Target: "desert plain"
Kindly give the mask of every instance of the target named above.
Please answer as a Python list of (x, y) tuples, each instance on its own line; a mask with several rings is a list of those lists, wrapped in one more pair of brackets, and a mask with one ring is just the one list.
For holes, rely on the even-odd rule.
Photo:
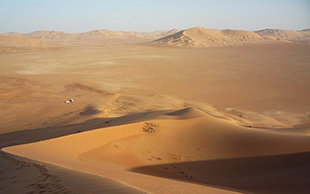
[[(52, 31), (39, 31), (28, 34), (9, 33), (0, 36), (1, 47), (0, 58), (0, 144), (1, 148), (0, 169), (0, 193), (193, 193), (309, 193), (310, 187), (310, 31), (265, 30), (254, 32), (231, 30), (211, 30), (198, 27), (185, 30), (160, 31), (151, 33), (117, 32), (102, 30), (78, 34), (70, 34)], [(74, 99), (73, 103), (63, 103), (69, 99)]]

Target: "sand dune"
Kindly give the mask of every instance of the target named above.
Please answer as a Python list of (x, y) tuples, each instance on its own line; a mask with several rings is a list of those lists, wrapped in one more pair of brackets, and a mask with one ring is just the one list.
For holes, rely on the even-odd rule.
[(77, 35), (77, 38), (80, 39), (125, 39), (138, 38), (142, 38), (142, 36), (134, 32), (130, 32), (114, 31), (104, 29), (102, 30), (96, 30), (80, 34)]
[(272, 40), (265, 38), (254, 32), (237, 30), (215, 30), (207, 29), (199, 27), (195, 27), (185, 30), (181, 31), (175, 34), (153, 41), (152, 43), (155, 44), (174, 46), (198, 47), (222, 46), (231, 45), (236, 45), (254, 43), (262, 43), (271, 42)]
[[(71, 34), (53, 32), (49, 33), (37, 33), (35, 40), (40, 41), (65, 40), (68, 35), (68, 47), (40, 52), (1, 54), (0, 62), (0, 149), (0, 192), (16, 194), (20, 191), (39, 193), (103, 193), (108, 191), (115, 193), (269, 193), (308, 193), (310, 168), (309, 153), (310, 148), (309, 77), (309, 44), (293, 44), (266, 37), (253, 32), (225, 30), (206, 30), (197, 28), (186, 32), (167, 32), (198, 39), (207, 45), (211, 44), (205, 34), (218, 42), (226, 41), (228, 45), (237, 45), (243, 41), (255, 45), (198, 49), (153, 47), (140, 44), (124, 44), (125, 38), (113, 45), (102, 46), (85, 42), (71, 44)], [(103, 38), (110, 32), (102, 31), (94, 31), (87, 35), (95, 43), (113, 38)], [(74, 99), (74, 103), (65, 104), (63, 100)], [(110, 36), (121, 37), (128, 35), (114, 33)], [(150, 40), (141, 37), (138, 42)], [(282, 44), (268, 44), (273, 42)]]
[[(96, 160), (110, 162), (114, 164), (120, 164), (129, 167), (158, 164), (193, 161), (210, 160), (228, 158), (234, 158), (283, 154), (309, 151), (309, 137), (305, 136), (281, 134), (257, 129), (250, 129), (237, 126), (229, 122), (207, 116), (196, 118), (192, 118), (188, 115), (190, 119), (186, 119), (186, 117), (182, 117), (184, 111), (180, 111), (180, 116), (183, 120), (171, 120), (171, 118), (166, 118), (169, 120), (153, 120), (148, 122), (155, 124), (156, 131), (153, 133), (145, 133), (142, 129), (147, 123), (140, 123), (129, 126), (122, 126), (119, 128), (115, 128), (115, 133), (125, 130), (135, 132), (134, 134), (126, 137), (116, 138), (120, 135), (115, 135), (116, 140), (109, 139), (108, 144), (82, 154), (78, 157), (83, 160)], [(120, 159), (128, 155), (129, 159)], [(291, 144), (286, 144), (287, 140)]]
[(48, 44), (40, 40), (38, 40), (31, 38), (16, 36), (4, 36), (0, 35), (0, 51), (4, 52), (6, 51), (10, 51), (29, 50), (38, 50), (43, 49), (48, 47)]
[(21, 34), (16, 32), (12, 32), (1, 34), (4, 36), (20, 36), (43, 40), (46, 41), (81, 41), (102, 40), (121, 40), (142, 39), (140, 40), (149, 39), (156, 39), (172, 34), (176, 33), (178, 30), (177, 29), (161, 31), (147, 32), (133, 32), (119, 31), (115, 31), (104, 29), (100, 29), (102, 30), (93, 30), (88, 32), (80, 33), (68, 33), (57, 31), (33, 31), (35, 32)]
[(7, 32), (9, 33), (4, 33), (0, 35), (7, 36), (19, 36), (22, 34), (15, 32)]
[(177, 119), (187, 119), (191, 118), (202, 117), (207, 115), (206, 113), (199, 110), (197, 108), (189, 107), (190, 108), (186, 108), (171, 112), (167, 113), (166, 115), (168, 116), (172, 116), (176, 118)]
[(117, 31), (113, 31), (104, 29), (102, 30), (96, 30), (84, 33), (78, 34), (77, 35), (78, 39), (82, 39), (80, 40), (87, 39), (154, 39), (163, 37), (168, 35), (173, 34), (179, 30), (174, 29), (172, 30), (161, 31), (147, 32), (133, 32)]
[[(299, 184), (293, 188), (294, 192), (304, 193), (307, 182), (294, 183), (294, 179), (281, 180), (277, 178), (282, 173), (298, 176), (306, 176), (294, 173), (300, 168), (299, 163), (293, 162), (295, 157), (287, 157), (286, 163), (289, 163), (290, 171), (285, 165), (272, 168), (268, 163), (278, 162), (270, 156), (305, 152), (309, 152), (310, 148), (309, 136), (269, 132), (262, 129), (250, 129), (238, 126), (229, 121), (208, 116), (193, 108), (189, 108), (181, 110), (162, 113), (158, 112), (152, 119), (161, 118), (161, 120), (154, 120), (107, 128), (103, 128), (46, 141), (5, 148), (3, 150), (10, 153), (83, 171), (90, 172), (115, 179), (150, 192), (161, 193), (167, 190), (172, 191), (176, 186), (185, 193), (197, 188), (197, 193), (214, 192), (220, 193), (225, 192), (211, 187), (192, 184), (197, 182), (218, 187), (245, 192), (250, 191), (255, 193), (282, 192), (291, 184)], [(255, 173), (248, 163), (238, 162), (234, 161), (253, 157), (265, 157), (265, 161), (260, 165), (255, 165)], [(229, 172), (221, 171), (218, 167), (210, 171), (210, 166), (222, 165), (224, 161), (228, 166), (232, 165), (238, 174), (238, 179)], [(265, 172), (265, 177), (272, 176), (273, 181), (269, 179), (268, 186), (255, 184), (255, 180), (258, 175), (264, 177)], [(146, 132), (143, 128), (153, 122), (154, 132)], [(278, 174), (269, 175), (268, 167), (277, 170)], [(242, 184), (243, 179), (250, 181), (251, 185)], [(131, 120), (136, 120), (131, 116), (123, 118)], [(182, 180), (189, 183), (176, 182), (172, 180)], [(158, 178), (154, 176), (170, 178), (166, 179)], [(309, 155), (301, 156), (301, 160)], [(274, 187), (281, 183), (282, 187)], [(205, 176), (209, 173), (214, 176)], [(146, 118), (142, 113), (141, 118)], [(154, 175), (146, 176), (142, 174)], [(133, 172), (143, 173), (138, 174)]]
[(310, 41), (310, 33), (309, 29), (299, 31), (295, 30), (290, 30), (272, 29), (263, 29), (265, 30), (256, 31), (256, 33), (262, 35), (263, 37), (270, 38), (278, 40), (287, 41)]
[(140, 35), (148, 37), (152, 39), (156, 39), (171, 35), (172, 34), (174, 34), (180, 31), (179, 29), (173, 29), (171, 30), (165, 30), (150, 32), (139, 32)]
[(164, 164), (144, 166), (131, 169), (132, 171), (149, 175), (156, 175), (160, 177), (167, 178), (171, 176), (171, 174), (178, 174), (180, 179), (190, 177), (199, 183), (207, 183), (216, 186), (223, 186), (232, 189), (240, 190), (246, 193), (274, 193), (285, 194), (302, 193), (307, 194), (309, 191), (309, 178), (310, 169), (308, 165), (310, 161), (310, 152), (302, 153), (256, 157), (251, 157), (198, 161), (178, 162), (170, 164)]
[(223, 46), (232, 45), (253, 44), (288, 42), (297, 42), (295, 41), (304, 42), (308, 42), (310, 38), (309, 30), (301, 30), (303, 31), (291, 30), (268, 29), (252, 32), (253, 31), (231, 30), (215, 30), (207, 29), (199, 27), (194, 27), (162, 38), (151, 42), (153, 44), (173, 46), (198, 47)]
[[(16, 144), (47, 139), (54, 137), (71, 134), (82, 134), (80, 130), (89, 130), (107, 126), (111, 126), (138, 121), (141, 120), (161, 117), (162, 118), (167, 118), (174, 119), (179, 117), (186, 118), (195, 116), (195, 110), (190, 108), (177, 111), (159, 111), (151, 113), (138, 114), (133, 114), (118, 118), (112, 118), (100, 120), (95, 120), (79, 124), (80, 125), (73, 125), (63, 126), (59, 128), (54, 128), (54, 127), (33, 131), (23, 131), (15, 133), (0, 135), (0, 139), (5, 139), (10, 144)], [(121, 128), (121, 131), (115, 129), (114, 127), (106, 129), (110, 131), (106, 134), (97, 133), (88, 135), (100, 137), (96, 140), (96, 139), (89, 141), (89, 139), (84, 141), (83, 138), (77, 137), (82, 141), (70, 141), (69, 146), (73, 146), (73, 142), (78, 149), (73, 149), (69, 152), (76, 156), (73, 159), (78, 157), (80, 151), (86, 151), (91, 148), (94, 149), (108, 141), (118, 138), (126, 137), (132, 134), (140, 133), (141, 127), (133, 131), (124, 126), (126, 128)], [(231, 192), (210, 187), (195, 185), (188, 183), (184, 183), (172, 180), (164, 180), (154, 177), (150, 177), (153, 182), (153, 187), (143, 181), (137, 181), (147, 185), (141, 188), (151, 188), (151, 190), (157, 190), (156, 192), (164, 193), (165, 189), (170, 189), (169, 192), (173, 191), (177, 192), (186, 193), (194, 189), (199, 193), (203, 193), (207, 191), (219, 193), (233, 193)], [(127, 174), (124, 170), (119, 171), (118, 167), (110, 169), (113, 170), (118, 170), (114, 172), (118, 174), (124, 172), (125, 178), (131, 180), (136, 181), (138, 180), (132, 177), (132, 173)], [(85, 149), (77, 145), (86, 143), (87, 145)], [(170, 186), (162, 188), (158, 186), (167, 183)], [(134, 176), (139, 179), (144, 179), (144, 176)], [(87, 177), (83, 176), (81, 180), (85, 179), (89, 181)], [(117, 190), (120, 189), (125, 186), (119, 185)], [(45, 153), (52, 157), (46, 149)], [(112, 186), (107, 184), (105, 187), (110, 187)], [(38, 134), (35, 136), (31, 135), (34, 133)], [(140, 126), (141, 122), (136, 124)], [(67, 172), (63, 172), (67, 176)], [(71, 182), (75, 180), (71, 178)], [(89, 183), (93, 184), (93, 180)], [(122, 189), (118, 192), (122, 193)], [(128, 126), (131, 128), (131, 125), (125, 125)], [(111, 121), (107, 123), (108, 119)], [(155, 183), (157, 186), (154, 188)], [(62, 144), (58, 145), (62, 147)], [(66, 156), (72, 156), (71, 154)], [(110, 168), (109, 164), (107, 167)], [(123, 183), (127, 182), (122, 181)], [(82, 189), (89, 188), (87, 187)]]
[(174, 29), (170, 30), (149, 32), (137, 32), (115, 31), (103, 29), (80, 33), (68, 33), (56, 31), (33, 31), (35, 32), (21, 34), (16, 32), (12, 32), (1, 34), (4, 36), (19, 36), (32, 38), (52, 42), (76, 42), (83, 41), (81, 42), (94, 41), (109, 41), (113, 40), (116, 41), (143, 42), (153, 40), (147, 44), (156, 45), (161, 45), (183, 47), (203, 47), (226, 46), (234, 45), (253, 44), (278, 43), (289, 42), (309, 42), (310, 38), (310, 34), (309, 29), (299, 31), (295, 30), (266, 29), (258, 31), (230, 30), (220, 30), (208, 29), (200, 27), (189, 28), (191, 29), (182, 30)]
[(36, 31), (29, 33), (21, 34), (21, 36), (28, 37), (36, 39), (49, 40), (64, 40), (69, 38), (70, 36), (70, 34), (62, 32), (54, 31)]

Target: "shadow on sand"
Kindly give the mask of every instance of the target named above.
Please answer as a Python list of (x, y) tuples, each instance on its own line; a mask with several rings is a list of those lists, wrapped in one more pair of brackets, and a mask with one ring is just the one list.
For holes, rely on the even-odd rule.
[[(145, 166), (129, 169), (134, 172), (155, 176), (173, 179), (221, 188), (249, 193), (287, 193), (310, 194), (310, 152), (302, 153), (279, 155), (270, 156), (239, 158), (211, 160), (191, 162), (175, 163), (171, 163), (159, 165)], [(40, 141), (95, 129), (139, 122), (154, 119), (171, 114), (172, 110), (162, 110), (160, 111), (152, 111), (141, 113), (137, 113), (115, 118), (97, 118), (88, 120), (80, 123), (21, 131), (13, 132), (0, 135), (0, 148), (34, 142)]]
[(194, 162), (172, 163), (140, 167), (129, 169), (134, 172), (156, 176), (175, 179), (199, 184), (204, 184), (210, 186), (248, 193), (271, 193), (310, 194), (310, 152), (302, 153), (268, 156), (240, 158), (211, 160)]
[(70, 124), (58, 126), (54, 126), (43, 128), (32, 129), (8, 133), (0, 135), (0, 148), (17, 145), (35, 142), (50, 139), (68, 135), (81, 132), (92, 130), (100, 128), (109, 127), (120, 125), (127, 124), (149, 120), (157, 118), (161, 115), (171, 112), (171, 110), (162, 110), (158, 111), (152, 111), (140, 113), (136, 113), (123, 116), (119, 117), (109, 118), (96, 118), (88, 120), (84, 122), (74, 124)]

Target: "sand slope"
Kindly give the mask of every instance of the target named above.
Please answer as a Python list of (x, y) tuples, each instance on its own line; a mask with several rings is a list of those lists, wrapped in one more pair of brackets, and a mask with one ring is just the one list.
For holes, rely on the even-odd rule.
[(99, 30), (93, 30), (88, 32), (78, 33), (67, 33), (59, 31), (51, 31), (47, 30), (43, 31), (33, 31), (35, 32), (21, 34), (16, 32), (12, 32), (1, 34), (4, 36), (20, 36), (43, 40), (46, 41), (79, 41), (102, 40), (121, 40), (142, 39), (140, 40), (149, 39), (156, 39), (173, 34), (179, 31), (180, 30), (175, 29), (150, 32), (134, 32), (118, 31), (114, 31), (105, 29), (101, 29)]
[(171, 35), (176, 33), (180, 31), (179, 29), (174, 29), (170, 30), (163, 30), (151, 32), (139, 32), (140, 35), (148, 37), (152, 39), (156, 39)]
[(187, 29), (151, 42), (151, 44), (155, 44), (173, 46), (198, 47), (223, 46), (232, 45), (236, 45), (264, 43), (290, 42), (308, 42), (310, 39), (310, 34), (308, 29), (300, 31), (294, 30), (267, 29), (262, 30), (253, 32), (254, 31), (232, 30), (217, 30), (209, 29), (198, 27), (193, 28)]
[(0, 51), (8, 51), (27, 50), (37, 50), (47, 48), (48, 44), (40, 40), (38, 40), (31, 38), (16, 36), (4, 36), (0, 35)]
[(102, 29), (104, 30), (95, 30), (83, 33), (77, 33), (73, 34), (55, 31), (35, 31), (30, 33), (22, 34), (22, 36), (30, 37), (49, 41), (79, 41), (83, 40), (104, 39), (120, 39), (135, 38), (140, 36), (136, 33), (130, 32), (123, 32), (113, 31)]
[(9, 33), (4, 33), (0, 35), (7, 36), (19, 36), (22, 34), (15, 32), (7, 32)]
[(272, 29), (263, 29), (265, 30), (256, 31), (256, 33), (263, 36), (263, 37), (270, 38), (278, 40), (287, 41), (309, 41), (310, 39), (310, 33), (309, 29), (304, 30), (300, 31), (294, 30), (290, 30)]
[(213, 30), (199, 27), (195, 27), (185, 30), (181, 31), (175, 34), (153, 41), (152, 44), (158, 44), (174, 46), (198, 47), (222, 46), (229, 45), (236, 45), (254, 43), (264, 43), (272, 41), (265, 38), (254, 32), (238, 30)]
[[(0, 147), (22, 145), (4, 149), (9, 152), (38, 160), (39, 166), (20, 157), (13, 161), (8, 153), (0, 152), (0, 192), (13, 193), (22, 189), (28, 192), (65, 192), (96, 193), (109, 188), (110, 184), (101, 184), (101, 180), (83, 173), (88, 172), (120, 181), (113, 189), (126, 191), (133, 186), (137, 188), (156, 193), (229, 193), (233, 191), (251, 193), (307, 193), (309, 185), (310, 164), (309, 157), (309, 77), (309, 46), (305, 44), (275, 44), (203, 49), (182, 49), (150, 47), (139, 45), (89, 46), (84, 46), (41, 52), (1, 54), (0, 99), (0, 133), (7, 133), (0, 135)], [(75, 178), (62, 170), (55, 177), (43, 161), (72, 168), (79, 171), (79, 176)], [(225, 33), (236, 38), (244, 36), (243, 32), (235, 34), (228, 30)], [(64, 104), (63, 100), (74, 98), (73, 104)], [(246, 39), (256, 39), (256, 35), (248, 34)], [(81, 185), (86, 188), (95, 190), (78, 190)], [(65, 182), (71, 180), (72, 190)], [(149, 126), (156, 131), (150, 134)]]
[[(225, 190), (218, 190), (207, 185), (233, 190), (269, 193), (282, 191), (291, 184), (298, 184), (298, 187), (294, 187), (294, 192), (304, 193), (308, 181), (294, 182), (298, 176), (304, 177), (304, 173), (296, 173), (295, 169), (300, 168), (299, 163), (289, 162), (294, 160), (294, 157), (287, 157), (288, 165), (278, 165), (279, 161), (270, 156), (306, 152), (310, 151), (310, 142), (308, 136), (269, 132), (264, 129), (250, 129), (236, 125), (229, 121), (208, 116), (193, 108), (188, 108), (183, 110), (158, 113), (153, 119), (157, 117), (163, 119), (99, 129), (92, 131), (80, 133), (51, 140), (5, 148), (3, 150), (7, 152), (41, 161), (48, 162), (109, 177), (150, 192), (159, 193), (182, 191), (184, 193), (192, 192), (201, 193), (210, 192), (221, 193)], [(235, 162), (239, 158), (250, 158), (252, 157), (265, 157), (262, 165), (255, 165), (255, 172), (249, 163)], [(222, 171), (218, 168), (210, 169), (210, 163), (221, 166), (223, 161), (229, 166), (234, 166), (231, 172)], [(285, 180), (286, 185), (278, 179), (283, 173), (295, 175), (293, 179)], [(269, 179), (268, 186), (255, 183), (257, 176), (262, 177), (263, 182)], [(278, 173), (273, 173), (271, 181), (268, 169), (270, 164), (278, 164), (272, 167)], [(156, 132), (145, 132), (144, 129), (151, 124)], [(241, 184), (244, 179), (250, 180), (250, 185)], [(308, 160), (308, 155), (301, 155), (301, 160)], [(137, 120), (133, 114), (132, 121)], [(208, 184), (203, 186), (196, 183)], [(214, 176), (207, 176), (210, 172)], [(130, 116), (124, 118), (131, 120)], [(276, 186), (281, 183), (281, 187)], [(170, 178), (165, 179), (159, 177)]]
[(29, 33), (21, 34), (21, 36), (33, 38), (37, 39), (48, 40), (64, 40), (69, 38), (70, 34), (62, 32), (56, 31), (36, 31)]
[(195, 47), (227, 46), (232, 45), (254, 44), (290, 42), (309, 42), (310, 38), (310, 34), (309, 29), (301, 30), (291, 30), (271, 29), (267, 29), (256, 31), (232, 30), (228, 29), (224, 30), (208, 29), (200, 27), (193, 27), (193, 28), (182, 30), (175, 29), (150, 32), (138, 32), (116, 31), (103, 29), (80, 33), (68, 33), (57, 31), (51, 31), (47, 30), (43, 31), (33, 31), (35, 32), (21, 34), (16, 32), (12, 32), (1, 34), (4, 36), (19, 36), (32, 38), (47, 41), (55, 42), (64, 41), (68, 42), (101, 40), (105, 41), (110, 40), (116, 40), (125, 41), (132, 40), (143, 42), (153, 40), (148, 44), (157, 45)]

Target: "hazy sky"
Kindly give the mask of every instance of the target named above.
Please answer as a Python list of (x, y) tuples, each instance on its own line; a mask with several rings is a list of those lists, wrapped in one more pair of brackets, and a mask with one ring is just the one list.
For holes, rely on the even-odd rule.
[(49, 0), (0, 0), (0, 33), (12, 31), (21, 32), (29, 32), (37, 30), (56, 30), (70, 32), (80, 32), (98, 29), (104, 29), (130, 31), (143, 31), (166, 30), (175, 28), (184, 29), (196, 26), (217, 29), (232, 29), (257, 30), (267, 28), (296, 29), (301, 29), (310, 28), (310, 0)]

